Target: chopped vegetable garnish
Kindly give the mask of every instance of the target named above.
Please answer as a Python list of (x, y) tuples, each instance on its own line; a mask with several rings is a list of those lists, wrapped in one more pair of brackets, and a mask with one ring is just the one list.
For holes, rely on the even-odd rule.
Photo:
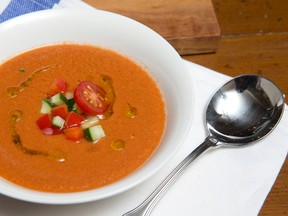
[(52, 127), (42, 129), (42, 133), (45, 135), (57, 135), (62, 134), (62, 130), (60, 128), (54, 127), (52, 124)]
[(76, 113), (72, 111), (71, 113), (70, 111), (65, 122), (65, 127), (71, 127), (80, 126), (81, 124), (85, 119), (85, 117)]
[(105, 136), (105, 133), (101, 125), (96, 125), (94, 126), (93, 126), (84, 130), (84, 134), (85, 138), (89, 141), (94, 142), (100, 139)]
[(99, 118), (96, 116), (88, 116), (86, 120), (82, 122), (81, 126), (83, 130), (88, 128), (92, 126), (94, 126), (98, 124), (99, 124)]
[[(74, 93), (66, 92), (67, 86), (66, 81), (60, 78), (54, 80), (51, 86), (48, 98), (42, 99), (40, 112), (43, 114), (36, 122), (38, 126), (45, 135), (49, 135), (64, 134), (67, 139), (79, 142), (84, 137), (91, 142), (95, 142), (105, 136), (105, 132), (100, 124), (99, 126), (100, 120), (97, 115), (103, 115), (110, 105), (106, 100), (105, 91), (100, 87), (90, 82), (86, 81), (81, 82), (77, 87)], [(72, 97), (76, 95), (76, 98)], [(50, 93), (53, 92), (53, 95)]]
[(65, 104), (52, 108), (51, 113), (52, 116), (59, 116), (64, 119), (66, 119), (66, 118), (68, 114), (68, 109), (66, 105), (67, 104)]
[(45, 114), (41, 116), (36, 122), (38, 126), (41, 130), (45, 128), (49, 128), (53, 125), (52, 124), (51, 116), (47, 114)]
[(48, 135), (53, 135), (53, 130), (50, 126), (49, 128), (43, 128), (42, 130), (43, 134)]
[(84, 113), (78, 106), (75, 102), (72, 109), (72, 110), (76, 112), (76, 113), (81, 115), (82, 114)]
[(53, 96), (58, 93), (62, 93), (63, 94), (65, 93), (67, 89), (67, 85), (65, 80), (61, 78), (58, 78), (54, 80), (50, 87), (49, 95), (52, 96)]
[(45, 114), (47, 113), (50, 114), (53, 106), (49, 100), (47, 99), (43, 99), (41, 104), (41, 108), (40, 113)]
[(51, 97), (51, 103), (54, 105), (58, 106), (64, 104), (66, 104), (67, 100), (67, 98), (61, 93), (59, 93)]
[(72, 99), (73, 99), (74, 95), (73, 96), (73, 92), (67, 92), (66, 91), (65, 96), (67, 99), (67, 100)]
[(82, 131), (81, 127), (70, 127), (72, 128), (68, 128), (64, 129), (64, 134), (66, 138), (74, 141), (80, 141), (83, 137), (83, 129)]
[(68, 99), (66, 102), (67, 107), (69, 111), (75, 111), (76, 110), (74, 98), (70, 98), (72, 99)]
[(52, 125), (56, 127), (61, 129), (61, 127), (62, 129), (65, 122), (65, 119), (64, 119), (59, 116), (54, 116), (52, 119)]

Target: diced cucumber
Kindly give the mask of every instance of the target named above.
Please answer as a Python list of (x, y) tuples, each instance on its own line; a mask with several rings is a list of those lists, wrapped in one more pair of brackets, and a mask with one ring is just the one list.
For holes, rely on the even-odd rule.
[(78, 106), (75, 102), (72, 109), (72, 110), (78, 114), (81, 114), (79, 115), (83, 114), (83, 112)]
[(100, 139), (105, 136), (105, 133), (101, 125), (96, 125), (94, 126), (93, 126), (84, 130), (84, 134), (85, 138), (89, 141), (94, 142)]
[(58, 106), (66, 103), (67, 101), (67, 99), (63, 94), (59, 93), (51, 97), (51, 103), (54, 105)]
[(70, 98), (72, 99), (68, 99), (66, 102), (67, 107), (69, 112), (74, 111), (74, 105), (75, 103), (74, 98)]
[(51, 108), (52, 110), (53, 106), (48, 99), (43, 99), (41, 103), (41, 106), (40, 113), (45, 114), (50, 114), (51, 112)]
[(99, 122), (99, 118), (96, 116), (88, 116), (86, 120), (82, 122), (81, 127), (83, 130), (84, 130), (93, 126), (97, 125)]
[(57, 127), (60, 128), (62, 128), (65, 122), (65, 120), (59, 116), (54, 116), (52, 119), (52, 124)]

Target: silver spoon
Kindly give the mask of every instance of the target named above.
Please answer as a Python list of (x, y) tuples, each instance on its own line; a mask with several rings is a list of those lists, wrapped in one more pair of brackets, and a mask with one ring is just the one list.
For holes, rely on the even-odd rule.
[(284, 95), (274, 83), (263, 77), (256, 75), (243, 75), (234, 78), (226, 83), (219, 89), (216, 92), (210, 100), (206, 112), (206, 121), (208, 136), (200, 146), (199, 146), (186, 157), (164, 180), (152, 193), (146, 200), (137, 207), (122, 216), (149, 216), (153, 208), (161, 197), (176, 180), (187, 166), (202, 153), (211, 147), (223, 146), (228, 147), (243, 146), (256, 141), (264, 137), (272, 131), (278, 123), (282, 115), (285, 106)]

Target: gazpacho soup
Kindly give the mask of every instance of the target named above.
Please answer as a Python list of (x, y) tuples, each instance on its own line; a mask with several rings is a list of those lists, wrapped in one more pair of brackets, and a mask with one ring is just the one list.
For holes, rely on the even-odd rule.
[(72, 192), (90, 190), (110, 184), (130, 174), (142, 165), (153, 153), (160, 141), (165, 127), (166, 114), (162, 95), (155, 82), (145, 70), (130, 59), (112, 51), (88, 45), (70, 44), (57, 44), (37, 48), (20, 54), (5, 62), (0, 65), (1, 118), (0, 141), (0, 176), (5, 179), (21, 186), (41, 191), (54, 192)]

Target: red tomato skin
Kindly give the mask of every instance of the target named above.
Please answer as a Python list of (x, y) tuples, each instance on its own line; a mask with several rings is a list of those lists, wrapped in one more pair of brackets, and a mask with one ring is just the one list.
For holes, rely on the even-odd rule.
[(66, 120), (64, 126), (66, 128), (78, 126), (82, 125), (81, 124), (85, 119), (85, 117), (76, 113), (72, 111), (73, 112), (69, 112)]
[[(106, 92), (99, 86), (95, 85), (95, 84), (88, 81), (83, 81), (79, 83), (74, 92), (74, 99), (79, 108), (85, 113), (89, 115), (97, 115), (105, 113), (108, 109), (110, 105), (105, 99), (106, 95)], [(93, 105), (93, 103), (99, 105)], [(89, 102), (90, 98), (92, 100)], [(85, 92), (87, 92), (86, 94), (85, 96)]]

